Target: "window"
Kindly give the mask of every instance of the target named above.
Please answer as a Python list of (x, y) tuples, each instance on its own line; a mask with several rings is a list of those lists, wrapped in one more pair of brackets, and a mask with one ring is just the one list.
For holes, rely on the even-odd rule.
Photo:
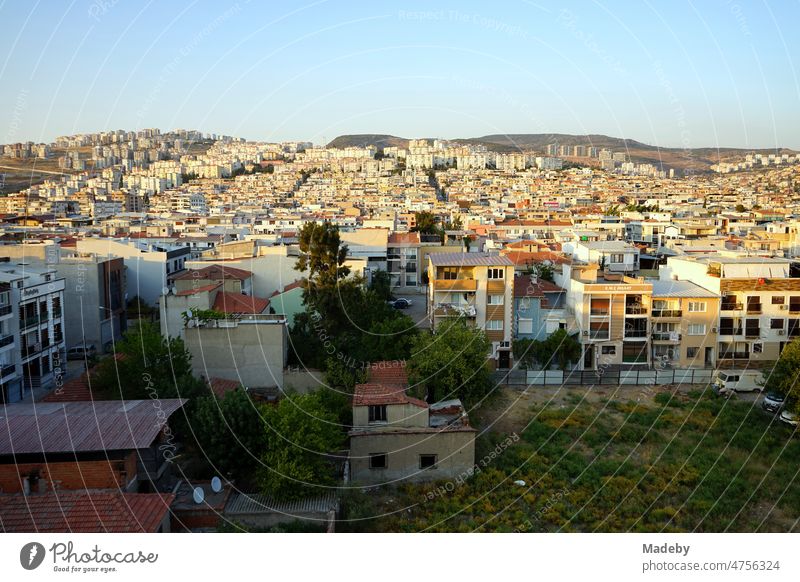
[(387, 409), (386, 405), (369, 405), (369, 423), (387, 422)]
[(611, 254), (610, 257), (610, 263), (624, 263), (624, 255), (622, 254)]
[(590, 304), (590, 315), (608, 315), (609, 311), (610, 301), (608, 298), (592, 298)]
[(440, 278), (444, 280), (457, 280), (458, 270), (456, 267), (444, 267), (440, 269)]
[(489, 268), (487, 271), (487, 275), (488, 279), (503, 279), (505, 270), (502, 268)]
[(435, 469), (437, 462), (437, 455), (433, 454), (420, 454), (419, 457), (419, 468), (422, 469), (429, 469), (427, 468)]
[(761, 343), (754, 343), (753, 346), (753, 352), (756, 353), (762, 353), (763, 351), (763, 344)]
[(371, 453), (369, 456), (369, 465), (370, 469), (383, 469), (387, 468), (387, 453)]
[(485, 329), (488, 331), (503, 331), (503, 320), (487, 320)]
[(518, 333), (523, 334), (533, 334), (533, 319), (526, 319), (520, 318), (518, 321)]
[(490, 294), (492, 295), (488, 295), (488, 305), (503, 305), (504, 301), (504, 295), (498, 294)]
[(602, 345), (601, 350), (602, 355), (615, 355), (616, 353), (616, 346), (603, 346)]
[(776, 305), (783, 305), (785, 302), (785, 297), (783, 296), (772, 296), (771, 299), (771, 304)]
[(782, 319), (771, 319), (770, 322), (770, 329), (777, 329), (782, 330), (784, 327), (784, 320)]
[(706, 324), (689, 324), (688, 329), (688, 335), (706, 335)]
[(688, 346), (686, 356), (687, 354), (687, 358), (696, 358), (698, 353), (699, 348), (697, 347), (689, 347)]
[(706, 312), (706, 302), (690, 301), (688, 304), (688, 312)]

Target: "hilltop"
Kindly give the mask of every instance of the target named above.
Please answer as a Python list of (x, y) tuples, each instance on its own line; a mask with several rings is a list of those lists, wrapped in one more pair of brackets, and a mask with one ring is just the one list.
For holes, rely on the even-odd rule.
[[(696, 173), (708, 172), (711, 165), (728, 159), (740, 157), (752, 152), (765, 154), (774, 153), (794, 153), (793, 150), (783, 148), (775, 149), (756, 149), (723, 147), (681, 148), (673, 148), (659, 147), (634, 140), (598, 134), (575, 135), (571, 134), (493, 134), (479, 137), (455, 139), (450, 141), (467, 144), (483, 145), (490, 151), (505, 153), (520, 151), (543, 151), (545, 146), (552, 143), (563, 145), (587, 145), (627, 153), (632, 161), (657, 165), (682, 171), (690, 170)], [(357, 134), (338, 136), (326, 146), (339, 148), (374, 145), (380, 148), (388, 146), (407, 147), (409, 139), (386, 134)]]

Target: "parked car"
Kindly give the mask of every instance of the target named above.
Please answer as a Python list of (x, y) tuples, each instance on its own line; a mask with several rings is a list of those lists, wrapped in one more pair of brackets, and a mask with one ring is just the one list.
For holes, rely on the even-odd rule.
[(785, 402), (785, 395), (773, 392), (768, 392), (762, 400), (762, 409), (771, 413), (777, 413), (782, 410)]
[(762, 386), (760, 382), (762, 378), (762, 372), (755, 370), (717, 370), (714, 375), (714, 378), (712, 386), (715, 393), (719, 395), (729, 395), (735, 392), (745, 392), (758, 391), (762, 390)]
[(780, 420), (785, 423), (795, 427), (800, 423), (800, 415), (791, 412), (785, 408), (781, 413), (779, 417)]
[(391, 305), (396, 309), (406, 309), (412, 305), (412, 301), (410, 299), (402, 298), (397, 298)]
[(94, 344), (88, 344), (81, 346), (77, 346), (70, 348), (67, 352), (67, 360), (79, 360), (92, 358), (97, 355), (97, 350)]

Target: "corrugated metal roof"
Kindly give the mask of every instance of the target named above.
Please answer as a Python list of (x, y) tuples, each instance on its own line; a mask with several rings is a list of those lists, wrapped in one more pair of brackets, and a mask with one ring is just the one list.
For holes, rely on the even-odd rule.
[(332, 491), (319, 496), (306, 498), (293, 501), (278, 501), (269, 496), (258, 494), (235, 493), (231, 495), (225, 509), (225, 515), (231, 515), (273, 512), (288, 515), (298, 515), (312, 513), (325, 513), (332, 510), (338, 510), (339, 502), (337, 495)]
[(664, 280), (652, 281), (653, 297), (695, 298), (716, 298), (720, 296), (700, 286), (688, 281)]
[(149, 400), (29, 403), (7, 405), (0, 409), (0, 454), (24, 454), (136, 449), (149, 447), (162, 429), (165, 421), (187, 401), (183, 399), (163, 399), (157, 401)]
[(488, 253), (479, 253), (458, 252), (454, 253), (431, 253), (427, 255), (435, 266), (513, 266), (514, 263), (506, 257), (498, 254)]

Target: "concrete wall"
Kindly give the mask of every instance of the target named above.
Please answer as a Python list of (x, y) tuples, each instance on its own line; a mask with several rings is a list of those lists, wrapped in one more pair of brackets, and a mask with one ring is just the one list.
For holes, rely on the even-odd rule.
[[(412, 427), (423, 428), (429, 426), (429, 412), (427, 408), (423, 408), (412, 404), (396, 404), (394, 405), (387, 405), (387, 423), (384, 425), (376, 425), (385, 427), (389, 429), (392, 427)], [(366, 427), (370, 426), (369, 419), (369, 406), (353, 406), (353, 423), (355, 427)]]
[[(383, 483), (396, 480), (421, 481), (429, 480), (452, 479), (462, 475), (466, 476), (472, 471), (475, 461), (474, 430), (468, 429), (460, 431), (391, 433), (381, 433), (377, 431), (373, 434), (351, 437), (350, 462), (352, 480), (356, 483)], [(369, 469), (369, 455), (374, 453), (387, 453), (387, 469)], [(420, 454), (437, 454), (437, 467), (420, 470), (419, 465)]]
[(287, 347), (287, 336), (286, 325), (282, 323), (252, 323), (244, 321), (230, 323), (235, 327), (193, 327), (185, 329), (184, 334), (185, 343), (192, 356), (193, 373), (207, 378), (216, 377), (240, 382), (247, 388), (284, 387), (283, 371), (286, 363)]

